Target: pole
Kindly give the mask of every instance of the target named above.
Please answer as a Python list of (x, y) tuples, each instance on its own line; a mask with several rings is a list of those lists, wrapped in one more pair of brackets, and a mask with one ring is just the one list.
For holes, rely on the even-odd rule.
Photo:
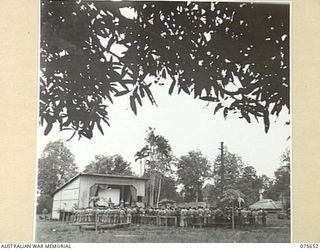
[(221, 153), (221, 197), (223, 197), (224, 187), (224, 151), (223, 153), (224, 148), (223, 144), (225, 143), (221, 142), (221, 149), (220, 147)]

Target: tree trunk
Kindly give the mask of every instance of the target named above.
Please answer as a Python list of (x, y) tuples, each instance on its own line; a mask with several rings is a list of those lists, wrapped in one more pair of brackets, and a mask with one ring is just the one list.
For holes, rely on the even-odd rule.
[(153, 208), (154, 204), (154, 197), (155, 187), (154, 189), (155, 185), (155, 176), (152, 176), (151, 192), (151, 205)]
[(157, 208), (160, 200), (161, 189), (162, 181), (162, 180), (161, 176), (160, 175), (159, 182), (159, 186), (157, 200)]
[(232, 230), (236, 229), (235, 228), (234, 214), (234, 200), (232, 200)]
[(196, 207), (198, 205), (199, 197), (198, 191), (199, 191), (198, 183), (197, 182), (196, 189)]

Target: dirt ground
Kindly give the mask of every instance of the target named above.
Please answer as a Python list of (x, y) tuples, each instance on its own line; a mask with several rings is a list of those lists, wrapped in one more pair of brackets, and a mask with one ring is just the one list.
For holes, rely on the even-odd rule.
[(86, 231), (80, 232), (78, 227), (74, 226), (67, 222), (49, 221), (45, 221), (37, 220), (36, 231), (36, 242), (77, 243), (231, 243), (235, 242), (244, 243), (271, 243), (290, 242), (290, 220), (281, 220), (274, 218), (268, 220), (267, 227), (259, 226), (253, 228), (238, 230), (234, 230), (227, 228), (185, 228), (163, 227), (148, 225), (132, 225), (127, 228), (105, 230), (104, 232)]

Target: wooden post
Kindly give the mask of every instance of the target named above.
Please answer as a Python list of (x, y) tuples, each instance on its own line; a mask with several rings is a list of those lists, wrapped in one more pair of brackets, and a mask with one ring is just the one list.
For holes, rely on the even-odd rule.
[(121, 185), (121, 196), (120, 207), (124, 207), (124, 185)]
[(97, 211), (94, 211), (95, 215), (95, 231), (97, 231), (98, 227), (98, 222)]

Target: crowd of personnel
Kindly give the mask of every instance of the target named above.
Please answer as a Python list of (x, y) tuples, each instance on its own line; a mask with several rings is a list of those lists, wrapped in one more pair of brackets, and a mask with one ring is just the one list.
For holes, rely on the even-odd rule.
[[(216, 208), (200, 207), (196, 208), (190, 207), (175, 208), (171, 207), (165, 208), (152, 208), (154, 207), (146, 208), (136, 206), (132, 207), (124, 207), (88, 208), (75, 210), (73, 218), (73, 222), (98, 222), (106, 224), (117, 224), (121, 223), (138, 224), (173, 225), (181, 227), (212, 226), (210, 225), (231, 225), (232, 221), (232, 208), (228, 207), (220, 208)], [(241, 209), (237, 208), (233, 210), (235, 226), (239, 228), (260, 225), (266, 225), (267, 219), (267, 212), (263, 210), (251, 210), (246, 208)]]

